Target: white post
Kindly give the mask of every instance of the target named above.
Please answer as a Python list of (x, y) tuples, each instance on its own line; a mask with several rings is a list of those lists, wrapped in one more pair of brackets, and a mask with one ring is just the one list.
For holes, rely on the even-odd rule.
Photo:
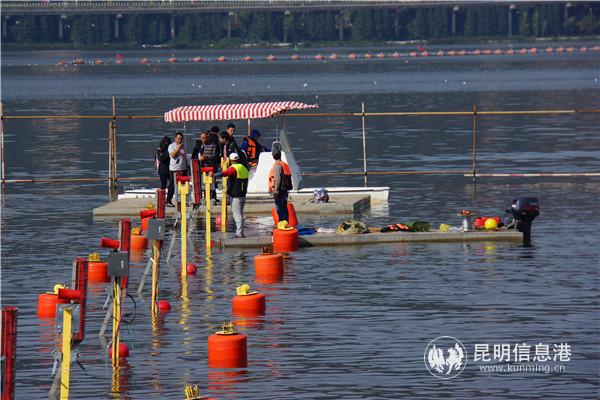
[(367, 187), (367, 166), (366, 145), (366, 133), (365, 112), (365, 107), (364, 102), (361, 103), (362, 107), (362, 133), (363, 155), (363, 160), (364, 182), (364, 186)]

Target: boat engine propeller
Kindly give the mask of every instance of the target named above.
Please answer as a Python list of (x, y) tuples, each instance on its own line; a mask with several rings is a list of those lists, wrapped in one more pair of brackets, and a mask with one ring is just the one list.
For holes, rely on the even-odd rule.
[(523, 242), (524, 246), (529, 247), (531, 244), (531, 228), (533, 220), (539, 215), (539, 202), (537, 198), (529, 197), (520, 197), (512, 201), (511, 209), (506, 211), (511, 212), (516, 222), (516, 228), (523, 233)]

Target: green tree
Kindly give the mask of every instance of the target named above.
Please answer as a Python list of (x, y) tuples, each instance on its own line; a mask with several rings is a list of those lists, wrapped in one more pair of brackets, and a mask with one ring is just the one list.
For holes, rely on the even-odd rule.
[(468, 38), (474, 38), (477, 34), (477, 18), (475, 9), (472, 7), (466, 8), (466, 13), (464, 27), (464, 36)]
[(179, 32), (179, 40), (185, 43), (191, 43), (195, 42), (196, 38), (196, 27), (195, 20), (192, 15), (189, 14), (185, 16), (184, 22)]
[(409, 31), (412, 39), (427, 39), (429, 34), (428, 30), (428, 26), (426, 12), (423, 8), (418, 8), (416, 11), (415, 16), (413, 20), (409, 25)]
[(430, 29), (429, 29), (431, 37), (436, 38), (443, 38), (449, 36), (450, 32), (449, 25), (449, 16), (448, 9), (444, 7), (439, 6), (434, 8), (430, 11), (430, 16), (429, 20), (430, 24)]
[(578, 22), (577, 21), (576, 25), (581, 32), (588, 34), (600, 33), (600, 22), (597, 17), (596, 17), (590, 12)]

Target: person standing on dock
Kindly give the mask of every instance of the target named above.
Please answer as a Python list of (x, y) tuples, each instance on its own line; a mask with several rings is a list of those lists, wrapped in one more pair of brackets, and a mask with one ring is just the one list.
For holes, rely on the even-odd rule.
[(168, 184), (170, 189), (174, 182), (170, 178), (170, 156), (168, 150), (169, 145), (171, 144), (171, 140), (168, 136), (164, 136), (159, 146), (156, 151), (155, 158), (157, 172), (159, 175), (161, 183), (161, 189), (166, 189)]
[(292, 188), (291, 171), (287, 163), (283, 162), (281, 159), (281, 144), (278, 142), (273, 142), (272, 155), (275, 161), (269, 173), (269, 192), (273, 193), (277, 213), (279, 221), (289, 221), (288, 209), (287, 205), (288, 193)]
[(240, 158), (237, 153), (231, 153), (228, 159), (232, 162), (232, 166), (222, 172), (222, 176), (228, 176), (227, 194), (230, 196), (233, 216), (236, 224), (236, 238), (244, 238), (244, 209), (248, 184), (248, 169), (240, 162)]
[(175, 141), (169, 145), (168, 150), (170, 158), (170, 163), (169, 167), (171, 174), (171, 184), (167, 196), (167, 206), (174, 207), (172, 200), (174, 193), (174, 183), (176, 179), (176, 175), (186, 175), (187, 171), (187, 158), (184, 143), (184, 135), (180, 132), (175, 133)]
[(235, 132), (236, 128), (235, 124), (229, 122), (226, 132), (229, 138), (228, 142), (225, 149), (227, 153), (222, 153), (224, 158), (232, 153), (236, 153), (240, 159), (240, 161), (247, 169), (248, 165), (248, 159), (246, 153), (241, 150), (234, 137)]

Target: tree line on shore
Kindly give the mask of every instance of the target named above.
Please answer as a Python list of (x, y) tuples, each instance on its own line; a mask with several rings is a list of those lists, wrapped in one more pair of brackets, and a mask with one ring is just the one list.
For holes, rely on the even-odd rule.
[(51, 15), (31, 16), (12, 16), (7, 20), (4, 43), (47, 45), (60, 44), (64, 46), (127, 44), (132, 46), (147, 45), (167, 45), (185, 47), (210, 44), (217, 45), (233, 45), (237, 43), (266, 43), (289, 42), (293, 43), (406, 41), (414, 40), (453, 41), (461, 40), (574, 36), (588, 36), (600, 34), (600, 2), (565, 4), (554, 3), (533, 5), (519, 4), (514, 9), (504, 5), (489, 5), (452, 8), (447, 6), (392, 9), (368, 9), (345, 12), (337, 11), (202, 13), (178, 15), (173, 18), (170, 14), (124, 14), (118, 18), (114, 15), (74, 15), (62, 20), (60, 16)]

